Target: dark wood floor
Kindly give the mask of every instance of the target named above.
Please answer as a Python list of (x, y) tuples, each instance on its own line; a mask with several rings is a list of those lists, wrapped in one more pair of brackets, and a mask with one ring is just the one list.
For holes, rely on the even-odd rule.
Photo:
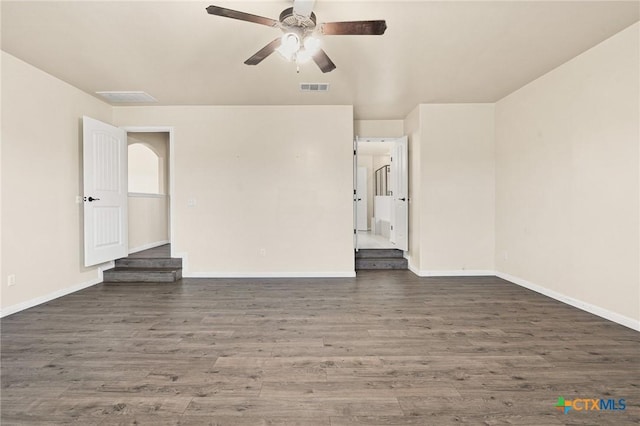
[[(354, 279), (186, 279), (176, 284), (101, 284), (3, 319), (1, 357), (1, 425), (54, 424), (111, 425), (121, 424), (180, 425), (395, 425), (504, 424), (548, 425), (571, 424), (623, 425), (640, 423), (640, 334), (496, 278), (419, 278), (407, 271), (362, 272)], [(626, 399), (626, 411), (557, 411), (554, 407), (558, 397)]]
[(167, 258), (171, 257), (171, 244), (165, 244), (160, 246), (145, 250), (130, 254), (128, 257), (135, 258)]

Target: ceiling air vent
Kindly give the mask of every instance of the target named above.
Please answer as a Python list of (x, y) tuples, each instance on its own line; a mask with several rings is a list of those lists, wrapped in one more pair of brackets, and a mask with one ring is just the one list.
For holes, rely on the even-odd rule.
[(329, 89), (329, 84), (327, 83), (300, 83), (300, 90), (303, 92), (327, 92)]
[(100, 91), (95, 93), (104, 98), (108, 101), (114, 103), (146, 103), (157, 102), (157, 100), (148, 94), (142, 91)]

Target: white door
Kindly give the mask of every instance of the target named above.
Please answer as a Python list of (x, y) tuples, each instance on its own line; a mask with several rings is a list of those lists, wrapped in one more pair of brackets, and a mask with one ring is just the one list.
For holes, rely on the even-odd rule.
[(126, 131), (85, 116), (83, 120), (83, 180), (84, 202), (84, 266), (90, 266), (128, 256), (127, 180), (127, 144)]
[(367, 167), (357, 167), (357, 188), (356, 193), (357, 215), (357, 230), (368, 230), (368, 208), (367, 204), (368, 200), (367, 195)]
[(353, 141), (353, 241), (355, 250), (359, 249), (358, 245), (357, 230), (358, 207), (357, 198), (357, 166), (358, 158), (357, 154), (358, 140), (357, 136)]
[(396, 140), (392, 149), (391, 162), (390, 184), (392, 193), (391, 218), (390, 241), (394, 244), (396, 248), (404, 251), (408, 251), (408, 140), (406, 136)]

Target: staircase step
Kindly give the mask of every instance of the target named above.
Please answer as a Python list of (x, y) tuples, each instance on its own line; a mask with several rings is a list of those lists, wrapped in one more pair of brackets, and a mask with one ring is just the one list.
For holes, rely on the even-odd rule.
[(182, 278), (182, 270), (179, 268), (143, 268), (121, 267), (117, 267), (104, 271), (103, 276), (103, 281), (112, 283), (119, 282), (174, 282)]
[(396, 249), (361, 249), (356, 252), (356, 259), (367, 258), (403, 258), (403, 251)]
[(115, 268), (144, 268), (148, 269), (165, 268), (179, 269), (182, 268), (182, 258), (155, 258), (133, 257), (126, 257), (128, 258), (117, 259), (115, 262)]
[(407, 259), (403, 258), (392, 257), (388, 258), (355, 258), (355, 270), (408, 270), (408, 263)]

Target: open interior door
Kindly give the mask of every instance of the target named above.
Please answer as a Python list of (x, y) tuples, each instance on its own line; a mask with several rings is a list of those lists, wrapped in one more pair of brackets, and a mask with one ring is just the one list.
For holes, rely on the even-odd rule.
[(359, 251), (357, 234), (358, 222), (358, 214), (357, 187), (358, 177), (357, 173), (358, 165), (358, 157), (357, 153), (358, 145), (358, 138), (356, 137), (353, 141), (353, 234), (353, 241), (355, 250)]
[(128, 256), (127, 176), (127, 142), (126, 131), (85, 116), (83, 120), (83, 180), (84, 202), (84, 265), (89, 266)]
[(392, 149), (391, 160), (391, 168), (390, 184), (392, 193), (391, 208), (391, 214), (390, 241), (396, 248), (404, 251), (408, 251), (408, 138), (405, 136), (396, 140)]
[(368, 212), (367, 203), (368, 199), (367, 194), (367, 167), (357, 167), (356, 201), (357, 213), (357, 231), (368, 231)]

